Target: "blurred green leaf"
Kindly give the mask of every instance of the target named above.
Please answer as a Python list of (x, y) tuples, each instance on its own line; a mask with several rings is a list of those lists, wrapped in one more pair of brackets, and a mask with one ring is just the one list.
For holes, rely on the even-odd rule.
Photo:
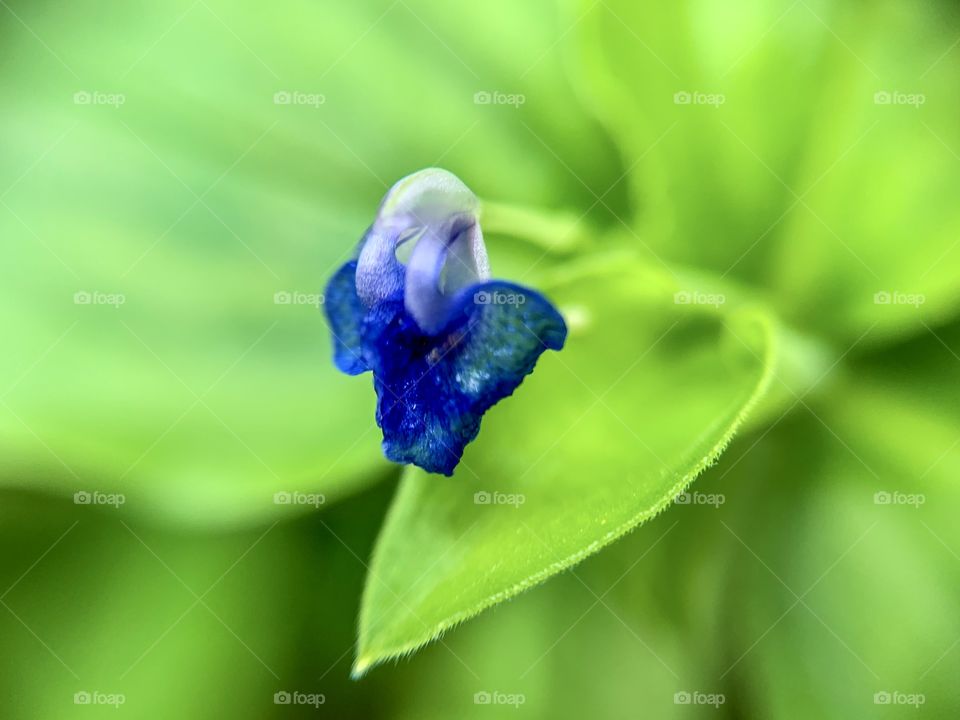
[[(955, 682), (960, 660), (955, 651), (960, 625), (951, 609), (960, 595), (960, 539), (955, 531), (956, 486), (918, 492), (917, 471), (901, 474), (884, 461), (879, 437), (863, 444), (829, 415), (790, 423), (766, 454), (767, 463), (746, 463), (738, 475), (741, 492), (757, 494), (770, 476), (781, 478), (777, 492), (764, 495), (762, 513), (753, 502), (728, 526), (739, 552), (734, 557), (734, 586), (749, 591), (752, 601), (728, 606), (730, 639), (725, 679), (748, 692), (745, 702), (760, 715), (782, 718), (894, 717), (903, 712), (907, 696), (922, 695), (923, 712), (947, 716), (958, 701)], [(894, 693), (900, 699), (880, 708)], [(919, 495), (924, 502), (906, 501)]]
[(635, 241), (653, 255), (730, 274), (771, 290), (785, 316), (800, 328), (849, 342), (871, 328), (867, 343), (922, 331), (916, 305), (921, 303), (927, 323), (951, 317), (960, 307), (960, 291), (954, 269), (960, 261), (960, 213), (949, 195), (960, 179), (960, 131), (955, 121), (960, 104), (955, 88), (960, 56), (953, 50), (960, 23), (956, 8), (939, 10), (905, 0), (884, 0), (869, 6), (818, 1), (728, 4), (719, 0), (687, 0), (675, 3), (608, 2), (598, 7), (584, 0), (582, 49), (586, 67), (580, 83), (618, 140), (628, 166), (638, 226)]
[(559, 353), (547, 353), (516, 394), (489, 412), (478, 440), (469, 447), (452, 481), (411, 470), (404, 478), (377, 545), (362, 604), (357, 673), (386, 658), (410, 652), (452, 626), (580, 561), (665, 509), (684, 488), (718, 456), (752, 406), (767, 388), (773, 352), (769, 321), (754, 311), (732, 312), (728, 317), (710, 306), (675, 304), (672, 282), (623, 260), (576, 271), (546, 288), (572, 326), (568, 346)]
[[(810, 49), (818, 46), (825, 31), (809, 13), (787, 1), (730, 4), (717, 1), (690, 0), (668, 3), (605, 2), (599, 6), (583, 0), (579, 31), (582, 55), (581, 87), (616, 138), (629, 172), (628, 178), (640, 245), (657, 256), (753, 281), (764, 264), (765, 244), (744, 256), (744, 251), (774, 223), (790, 195), (770, 172), (792, 179), (800, 156), (806, 126), (816, 112), (801, 91), (820, 82)], [(756, 107), (773, 108), (777, 112), (757, 113)], [(789, 9), (789, 22), (776, 22)], [(794, 62), (797, 53), (804, 53), (804, 63)]]
[[(960, 536), (956, 521), (960, 459), (960, 405), (953, 391), (960, 373), (960, 327), (928, 328), (922, 337), (857, 360), (847, 374), (803, 416), (784, 423), (752, 449), (728, 479), (742, 496), (755, 498), (729, 523), (737, 546), (735, 587), (751, 589), (752, 603), (730, 606), (730, 681), (750, 691), (748, 701), (758, 714), (781, 718), (887, 716), (915, 708), (902, 706), (913, 696), (926, 714), (949, 716), (959, 701), (955, 680), (960, 668), (960, 622), (952, 610), (960, 596)], [(770, 477), (781, 479), (772, 493)]]
[[(235, 718), (272, 718), (276, 691), (299, 689), (327, 692), (336, 703), (331, 682), (299, 688), (288, 685), (298, 670), (288, 653), (306, 633), (316, 640), (313, 650), (326, 656), (342, 648), (322, 649), (318, 640), (327, 634), (305, 624), (307, 597), (292, 591), (306, 574), (324, 575), (301, 526), (258, 528), (239, 533), (184, 535), (131, 523), (125, 511), (79, 507), (43, 496), (29, 497), (5, 491), (0, 536), (5, 558), (0, 573), (3, 591), (0, 624), (6, 650), (1, 664), (5, 712), (12, 717), (76, 718), (113, 716), (207, 718), (212, 707)], [(236, 682), (246, 688), (243, 696), (236, 694)], [(122, 705), (106, 704), (111, 695)]]

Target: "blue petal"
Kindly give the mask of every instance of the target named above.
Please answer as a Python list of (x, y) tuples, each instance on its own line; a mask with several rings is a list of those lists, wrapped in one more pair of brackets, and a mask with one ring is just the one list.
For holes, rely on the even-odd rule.
[(460, 294), (448, 324), (440, 334), (425, 335), (401, 301), (384, 302), (372, 309), (363, 322), (362, 334), (378, 397), (377, 421), (384, 433), (383, 447), (386, 457), (396, 462), (415, 464), (428, 471), (451, 475), (458, 464), (466, 445), (476, 437), (483, 413), (501, 399), (510, 395), (533, 369), (541, 353), (547, 349), (560, 350), (566, 338), (566, 325), (557, 310), (538, 293), (511, 283), (492, 281), (472, 286)]
[(361, 327), (366, 311), (357, 293), (356, 280), (357, 260), (351, 260), (343, 265), (334, 275), (328, 283), (324, 296), (324, 308), (333, 338), (335, 364), (342, 372), (352, 375), (360, 374), (370, 369), (363, 358)]

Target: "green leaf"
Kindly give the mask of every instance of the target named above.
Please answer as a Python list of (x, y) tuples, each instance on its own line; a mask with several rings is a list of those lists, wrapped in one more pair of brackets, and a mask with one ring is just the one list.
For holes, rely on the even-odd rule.
[(640, 245), (659, 257), (762, 283), (770, 242), (746, 250), (776, 222), (791, 197), (775, 176), (792, 181), (800, 161), (806, 127), (817, 113), (808, 96), (822, 84), (817, 51), (827, 32), (812, 14), (790, 0), (732, 5), (718, 0), (680, 0), (668, 3), (644, 3), (616, 0), (598, 5), (582, 0), (578, 28), (583, 68), (579, 83), (614, 136), (623, 155)]
[[(728, 658), (722, 670), (731, 686), (748, 689), (747, 703), (759, 716), (785, 718), (841, 718), (875, 716), (877, 693), (923, 694), (925, 712), (949, 715), (955, 702), (954, 688), (960, 660), (954, 648), (960, 625), (953, 611), (960, 598), (960, 539), (955, 528), (958, 497), (954, 474), (949, 485), (916, 480), (937, 459), (906, 469), (889, 459), (883, 436), (853, 432), (832, 414), (818, 412), (821, 418), (801, 418), (763, 440), (750, 454), (760, 462), (745, 462), (727, 482), (746, 498), (754, 498), (728, 526), (733, 547), (730, 597), (750, 597), (752, 601), (728, 604)], [(906, 432), (915, 416), (904, 413), (897, 418), (883, 417), (892, 427)], [(897, 493), (905, 502), (877, 502), (877, 493)], [(777, 493), (764, 492), (771, 476), (779, 479)], [(873, 410), (847, 398), (844, 402), (864, 414)], [(905, 501), (918, 494), (924, 498), (922, 505)], [(911, 642), (890, 643), (892, 633)]]
[(782, 1), (731, 5), (719, 0), (685, 0), (673, 3), (608, 2), (599, 8), (584, 0), (581, 47), (586, 68), (581, 84), (624, 151), (638, 224), (637, 243), (664, 260), (693, 264), (770, 289), (783, 316), (800, 329), (849, 343), (870, 329), (866, 344), (922, 332), (922, 323), (941, 322), (960, 311), (960, 292), (954, 269), (960, 261), (960, 212), (951, 191), (960, 180), (960, 131), (955, 121), (960, 105), (955, 86), (960, 54), (951, 51), (960, 27), (956, 14), (921, 11), (909, 0), (874, 2), (868, 16), (850, 4)]
[[(675, 703), (674, 694), (686, 688), (711, 686), (695, 683), (704, 653), (702, 644), (687, 635), (658, 608), (649, 594), (633, 596), (624, 604), (606, 593), (616, 580), (628, 572), (639, 575), (655, 554), (666, 555), (661, 537), (675, 521), (669, 516), (631, 535), (630, 540), (645, 533), (643, 544), (629, 543), (632, 556), (620, 551), (626, 540), (594, 560), (598, 563), (615, 554), (620, 562), (605, 576), (585, 564), (577, 567), (575, 576), (566, 572), (535, 593), (527, 593), (464, 626), (440, 644), (423, 649), (416, 662), (385, 675), (397, 688), (395, 717), (407, 720), (445, 720), (453, 716), (467, 720), (491, 718), (491, 707), (471, 702), (477, 692), (494, 692), (521, 697), (520, 709), (525, 718), (619, 717), (625, 708), (642, 706), (659, 719), (689, 718), (689, 707)], [(591, 672), (584, 672), (583, 657), (591, 657)], [(653, 551), (636, 565), (648, 549)]]
[[(877, 692), (924, 696), (923, 713), (948, 716), (954, 711), (960, 656), (956, 651), (960, 622), (952, 610), (960, 601), (960, 535), (956, 520), (960, 466), (960, 409), (950, 388), (956, 385), (960, 326), (929, 328), (927, 335), (860, 359), (805, 413), (784, 422), (753, 445), (725, 480), (731, 507), (740, 510), (713, 546), (720, 549), (723, 533), (733, 550), (727, 597), (752, 600), (727, 604), (728, 659), (720, 669), (731, 686), (748, 690), (746, 702), (758, 716), (785, 718), (840, 718), (872, 716), (881, 710), (873, 702)], [(776, 492), (770, 492), (769, 478), (777, 478)], [(892, 634), (911, 641), (890, 643)]]
[(564, 313), (572, 330), (565, 350), (546, 354), (518, 392), (489, 412), (477, 441), (467, 449), (460, 467), (450, 481), (412, 469), (404, 477), (375, 550), (362, 605), (356, 675), (382, 660), (412, 651), (458, 623), (566, 569), (662, 511), (707, 466), (716, 459), (769, 382), (773, 351), (770, 322), (759, 312), (745, 309), (726, 314), (706, 305), (676, 304), (672, 282), (625, 259), (572, 271), (545, 288)]
[[(228, 687), (243, 688), (242, 692), (223, 692), (217, 706), (231, 718), (260, 720), (275, 716), (274, 694), (283, 690), (325, 693), (329, 712), (341, 717), (364, 702), (334, 672), (317, 681), (351, 643), (349, 592), (336, 599), (324, 591), (333, 572), (342, 587), (360, 587), (359, 565), (316, 519), (226, 532), (195, 531), (134, 522), (127, 510), (76, 505), (46, 496), (3, 491), (0, 513), (0, 579), (4, 592), (0, 626), (6, 651), (0, 661), (5, 693), (20, 692), (12, 717), (74, 718), (81, 714), (99, 718), (128, 712), (139, 718), (175, 717), (190, 720), (210, 717), (210, 697)], [(125, 696), (118, 714), (112, 705), (77, 709), (73, 695), (78, 692)], [(349, 527), (333, 518), (327, 521), (350, 543), (363, 542), (353, 528), (370, 533), (372, 521), (351, 519)], [(323, 620), (317, 620), (316, 607), (324, 606)]]

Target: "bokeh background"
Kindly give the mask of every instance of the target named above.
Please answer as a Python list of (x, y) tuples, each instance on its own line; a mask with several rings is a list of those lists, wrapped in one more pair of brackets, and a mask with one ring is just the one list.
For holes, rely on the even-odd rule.
[[(268, 718), (659, 717), (956, 717), (960, 708), (960, 536), (956, 524), (960, 462), (960, 204), (960, 7), (946, 0), (580, 1), (286, 0), (265, 4), (204, 0), (115, 3), (0, 0), (0, 282), (3, 351), (0, 355), (0, 700), (3, 717)], [(380, 457), (370, 381), (336, 374), (319, 303), (324, 280), (351, 253), (386, 189), (401, 176), (430, 165), (446, 167), (464, 179), (489, 208), (488, 245), (495, 274), (536, 286), (551, 272), (621, 251), (696, 294), (749, 294), (788, 330), (770, 400), (693, 488), (718, 502), (677, 505), (572, 570), (480, 615), (412, 656), (351, 681), (359, 610), (372, 550), (401, 473)], [(604, 478), (622, 472), (631, 444), (577, 432), (572, 437)], [(627, 423), (653, 423), (662, 407), (641, 394), (623, 397)], [(568, 428), (530, 406), (530, 422), (559, 438)], [(526, 463), (524, 426), (518, 427), (512, 464)], [(598, 351), (595, 377), (617, 376)], [(485, 704), (476, 693), (498, 693), (515, 701)], [(277, 703), (276, 693), (301, 693), (299, 704)], [(669, 412), (666, 432), (686, 432)], [(523, 410), (523, 388), (507, 402)]]

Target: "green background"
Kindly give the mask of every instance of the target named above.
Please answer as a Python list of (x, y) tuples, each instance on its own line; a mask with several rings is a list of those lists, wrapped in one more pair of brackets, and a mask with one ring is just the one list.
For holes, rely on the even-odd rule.
[[(0, 648), (0, 714), (5, 717), (667, 718), (956, 717), (960, 709), (960, 535), (956, 521), (960, 467), (960, 6), (947, 0), (676, 0), (502, 0), (465, 4), (426, 0), (115, 3), (0, 0)], [(478, 194), (494, 275), (543, 289), (568, 317), (572, 340), (491, 413), (454, 479), (402, 472), (381, 458), (370, 378), (337, 374), (317, 294), (372, 220), (381, 196), (400, 177), (430, 165), (450, 169)], [(523, 494), (524, 506), (478, 507), (470, 497), (482, 491)], [(322, 705), (276, 704), (275, 693), (322, 695)], [(700, 472), (687, 505), (671, 501)]]

